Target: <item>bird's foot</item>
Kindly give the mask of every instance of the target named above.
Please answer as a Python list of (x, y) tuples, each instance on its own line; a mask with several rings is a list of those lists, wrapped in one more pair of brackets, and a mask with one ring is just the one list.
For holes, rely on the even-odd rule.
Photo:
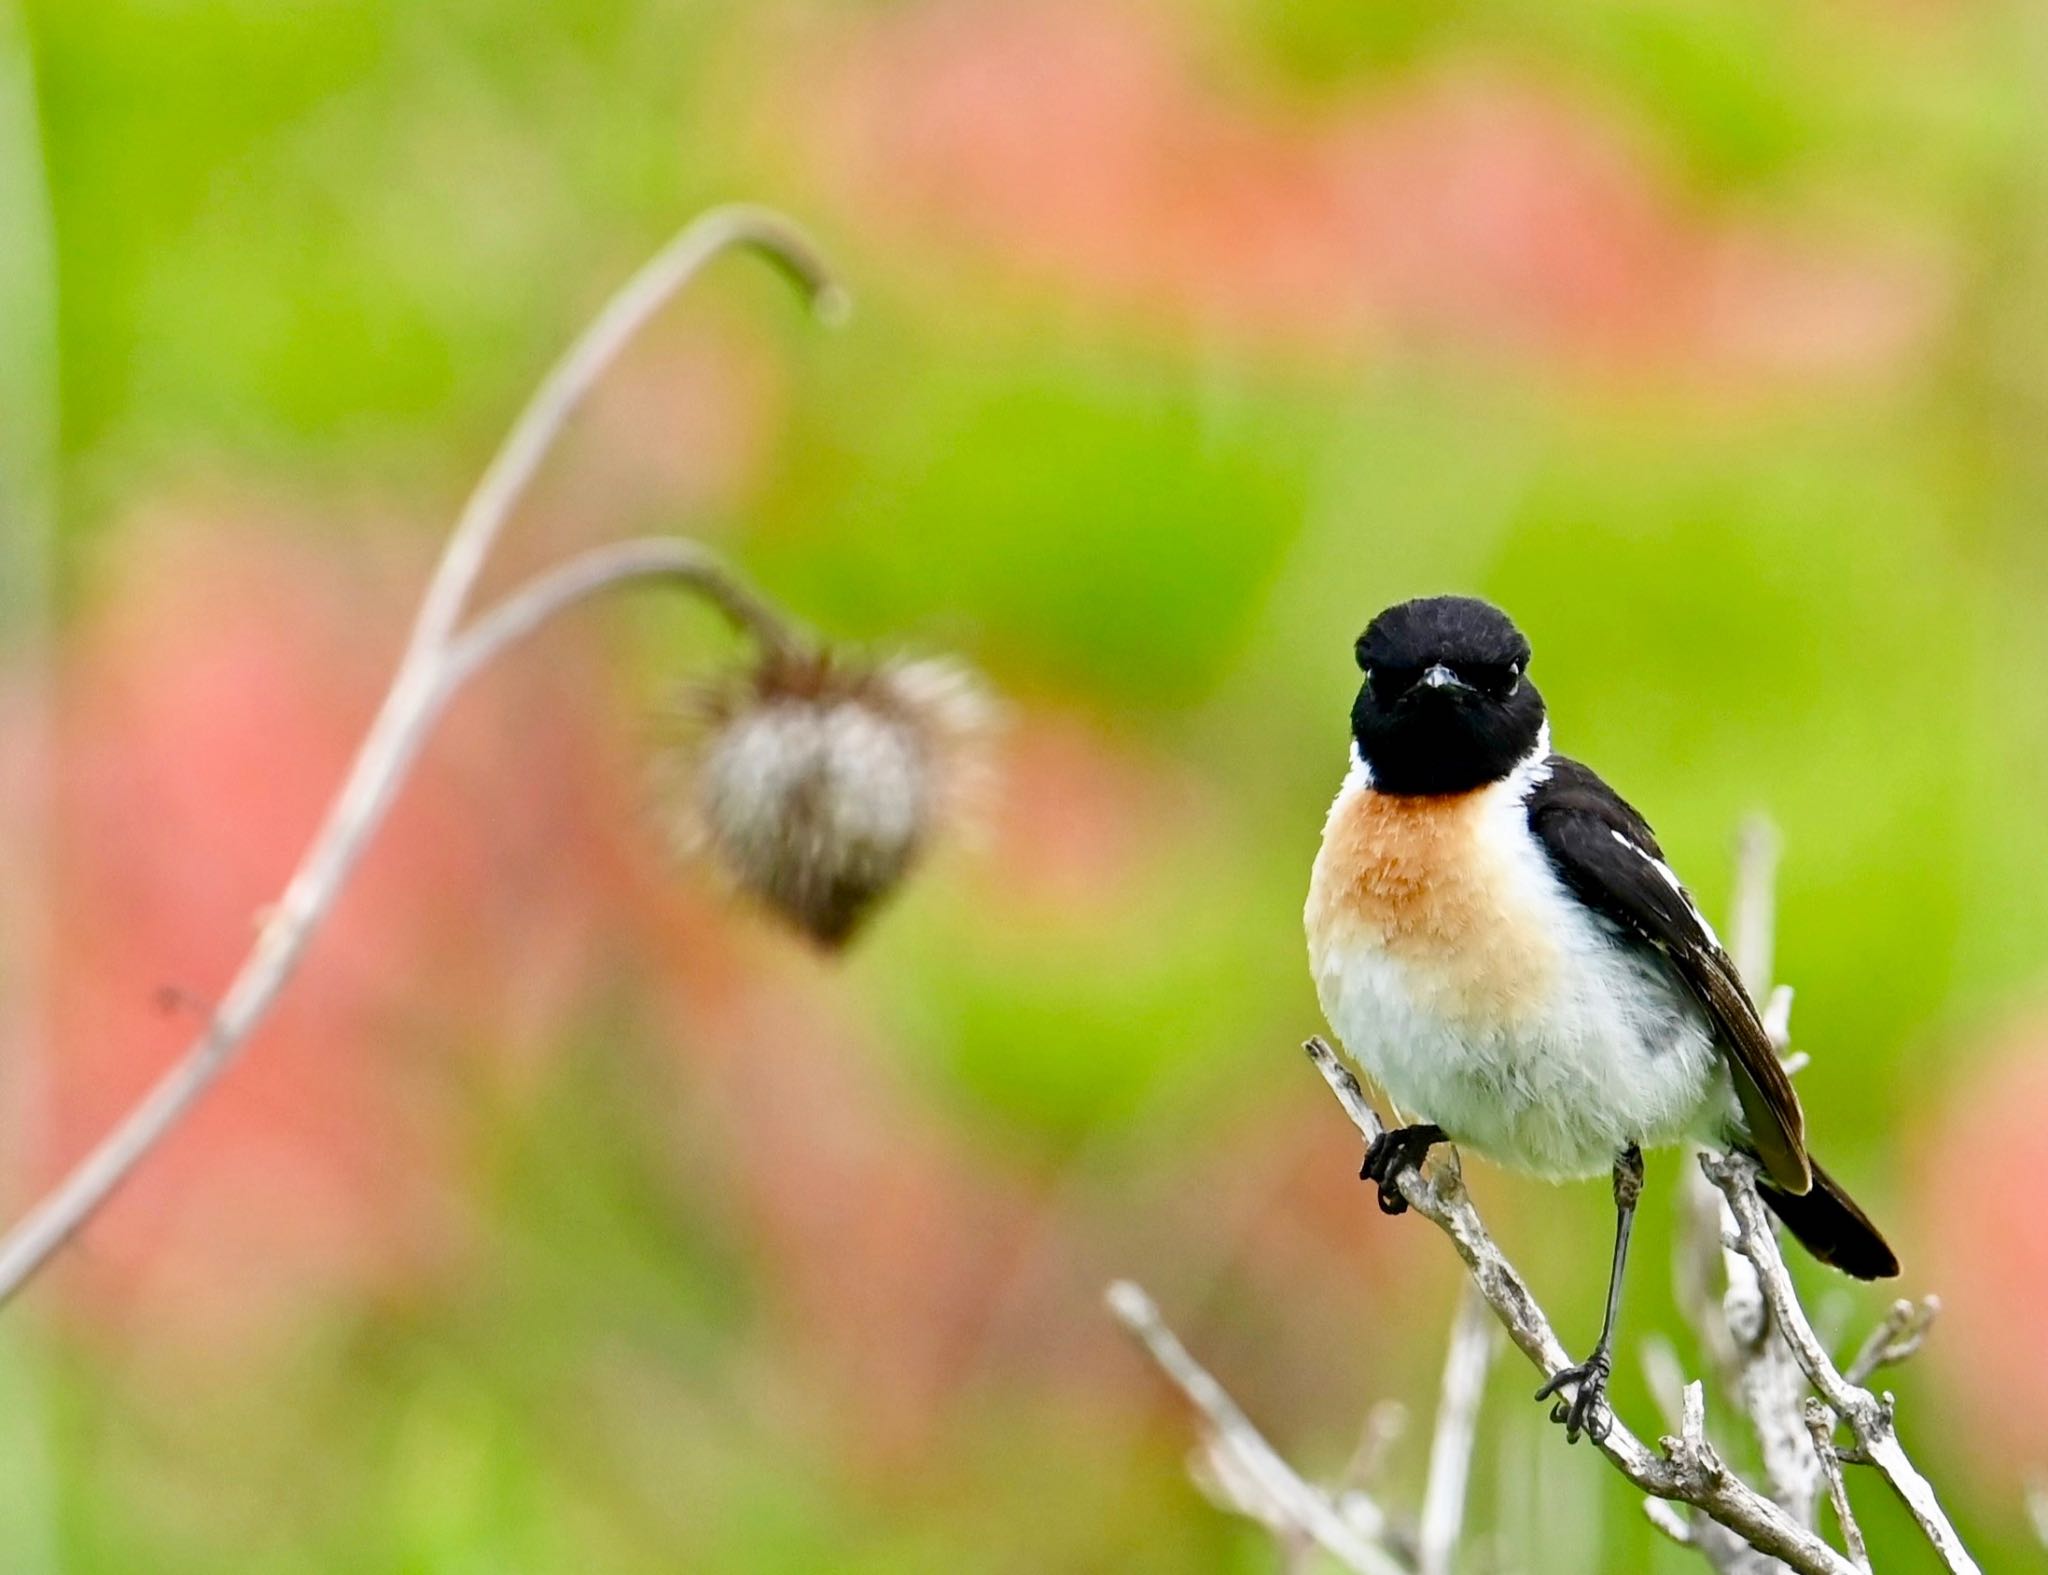
[[(1585, 1362), (1564, 1368), (1554, 1374), (1536, 1393), (1535, 1398), (1539, 1401), (1557, 1396), (1550, 1412), (1551, 1421), (1565, 1424), (1568, 1443), (1576, 1443), (1582, 1432), (1597, 1445), (1604, 1441), (1612, 1424), (1612, 1412), (1606, 1400), (1606, 1390), (1611, 1371), (1611, 1358), (1605, 1347), (1597, 1347)], [(1576, 1385), (1575, 1392), (1569, 1401), (1559, 1395), (1561, 1388)]]
[(1360, 1180), (1376, 1182), (1379, 1207), (1387, 1215), (1399, 1215), (1409, 1207), (1398, 1186), (1398, 1177), (1404, 1170), (1419, 1167), (1432, 1146), (1447, 1139), (1443, 1129), (1431, 1122), (1382, 1131), (1369, 1145), (1360, 1173)]

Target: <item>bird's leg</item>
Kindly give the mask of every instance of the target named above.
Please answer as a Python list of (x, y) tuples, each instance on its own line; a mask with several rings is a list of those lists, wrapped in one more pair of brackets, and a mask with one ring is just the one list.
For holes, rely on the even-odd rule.
[(1597, 1444), (1605, 1438), (1611, 1421), (1605, 1398), (1633, 1218), (1644, 1181), (1644, 1162), (1639, 1146), (1632, 1144), (1616, 1160), (1613, 1171), (1613, 1189), (1617, 1215), (1615, 1246), (1602, 1329), (1593, 1351), (1585, 1362), (1559, 1370), (1535, 1393), (1538, 1400), (1549, 1398), (1568, 1385), (1577, 1386), (1570, 1402), (1559, 1397), (1551, 1411), (1552, 1420), (1566, 1424), (1568, 1442), (1576, 1442), (1582, 1431)]
[(1397, 1179), (1402, 1171), (1419, 1166), (1433, 1145), (1448, 1140), (1445, 1131), (1433, 1122), (1384, 1130), (1369, 1145), (1360, 1173), (1360, 1179), (1376, 1182), (1380, 1209), (1386, 1214), (1397, 1215), (1409, 1208), (1399, 1189)]

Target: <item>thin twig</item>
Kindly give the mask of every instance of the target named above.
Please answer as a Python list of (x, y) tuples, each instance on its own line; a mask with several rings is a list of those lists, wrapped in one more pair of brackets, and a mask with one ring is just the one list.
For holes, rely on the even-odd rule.
[(1938, 1296), (1928, 1295), (1915, 1302), (1906, 1298), (1895, 1301), (1882, 1322), (1875, 1328), (1843, 1370), (1843, 1377), (1851, 1384), (1862, 1384), (1882, 1368), (1903, 1363), (1918, 1353), (1942, 1307)]
[(1802, 1407), (1803, 1414), (1817, 1458), (1821, 1463), (1830, 1499), (1848, 1556), (1860, 1569), (1869, 1570), (1870, 1564), (1866, 1544), (1848, 1499), (1846, 1483), (1832, 1444), (1834, 1417), (1822, 1400), (1809, 1396)]
[(1230, 1490), (1238, 1508), (1283, 1536), (1305, 1537), (1348, 1568), (1364, 1575), (1408, 1575), (1404, 1565), (1363, 1535), (1335, 1506), (1326, 1494), (1301, 1479), (1265, 1439), (1213, 1376), (1199, 1365), (1164, 1322), (1151, 1298), (1133, 1282), (1119, 1281), (1108, 1287), (1107, 1302), (1114, 1315), (1141, 1343), (1202, 1416), (1219, 1480)]
[[(1718, 1261), (1723, 1287), (1719, 1308), (1691, 1309), (1695, 1326), (1718, 1325), (1707, 1346), (1716, 1352), (1722, 1387), (1749, 1422), (1758, 1443), (1766, 1490), (1800, 1524), (1814, 1528), (1825, 1478), (1802, 1414), (1807, 1381), (1773, 1320), (1754, 1265), (1730, 1244), (1739, 1229), (1727, 1202), (1696, 1167), (1687, 1167), (1686, 1195), (1699, 1238), (1712, 1237), (1711, 1255)], [(1770, 819), (1757, 814), (1745, 820), (1738, 837), (1730, 937), (1731, 955), (1752, 998), (1768, 1002), (1766, 1028), (1781, 1054), (1788, 1040), (1791, 992), (1772, 983), (1780, 838)], [(1750, 1575), (1755, 1562), (1735, 1553), (1722, 1566)]]
[(496, 652), (561, 608), (612, 583), (649, 574), (676, 578), (708, 595), (758, 634), (772, 622), (761, 603), (697, 550), (663, 558), (642, 542), (587, 555), (513, 593), (465, 636), (457, 633), (471, 590), (508, 516), (568, 418), (618, 352), (662, 304), (725, 250), (745, 245), (770, 257), (803, 286), (816, 306), (834, 306), (842, 299), (810, 242), (790, 222), (762, 209), (714, 209), (685, 228), (613, 297), (541, 384), (472, 495), (444, 548), (391, 686), (323, 823), (201, 1035), (138, 1104), (0, 1243), (0, 1303), (10, 1299), (94, 1213), (232, 1064), (289, 979), (379, 826), (450, 696)]
[(1448, 1575), (1463, 1527), (1467, 1488), (1477, 1435), (1477, 1419), (1499, 1334), (1488, 1309), (1476, 1291), (1466, 1286), (1453, 1320), (1445, 1362), (1417, 1537), (1417, 1568), (1421, 1575)]
[(1651, 1524), (1670, 1540), (1681, 1546), (1690, 1547), (1695, 1545), (1694, 1530), (1686, 1515), (1669, 1501), (1647, 1496), (1642, 1502), (1643, 1509)]
[(1340, 1494), (1347, 1491), (1371, 1489), (1377, 1479), (1390, 1452), (1406, 1431), (1408, 1420), (1407, 1408), (1396, 1400), (1381, 1400), (1369, 1408), (1352, 1454), (1335, 1482)]
[(1755, 1266), (1774, 1322), (1818, 1394), (1850, 1430), (1856, 1444), (1902, 1499), (1946, 1568), (1961, 1575), (1976, 1575), (1978, 1568), (1939, 1503), (1932, 1486), (1912, 1462), (1897, 1438), (1890, 1396), (1879, 1397), (1849, 1381), (1834, 1366), (1798, 1300), (1771, 1225), (1754, 1188), (1754, 1164), (1745, 1158), (1702, 1156), (1702, 1169), (1727, 1199), (1739, 1226), (1738, 1246)]

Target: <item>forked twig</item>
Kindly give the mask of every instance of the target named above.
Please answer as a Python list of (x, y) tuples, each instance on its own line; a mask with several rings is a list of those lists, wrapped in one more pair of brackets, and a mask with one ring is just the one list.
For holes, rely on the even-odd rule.
[(1303, 1536), (1358, 1575), (1409, 1575), (1409, 1568), (1342, 1514), (1330, 1496), (1302, 1479), (1277, 1453), (1213, 1376), (1200, 1366), (1163, 1321), (1150, 1297), (1134, 1283), (1120, 1280), (1110, 1286), (1106, 1297), (1112, 1313), (1143, 1345), (1203, 1417), (1204, 1444), (1214, 1476), (1233, 1501), (1232, 1506), (1284, 1536)]
[(1878, 1396), (1849, 1381), (1837, 1370), (1799, 1302), (1771, 1224), (1755, 1191), (1753, 1163), (1739, 1156), (1724, 1158), (1702, 1156), (1702, 1168), (1727, 1199), (1738, 1223), (1738, 1248), (1755, 1266), (1774, 1322), (1825, 1405), (1850, 1429), (1857, 1450), (1883, 1476), (1905, 1504), (1947, 1569), (1962, 1575), (1976, 1575), (1978, 1567), (1940, 1505), (1931, 1484), (1914, 1465), (1896, 1435), (1891, 1396)]
[(140, 1103), (0, 1240), (0, 1303), (10, 1299), (95, 1212), (231, 1066), (288, 981), (377, 830), (448, 700), (504, 649), (560, 611), (609, 588), (637, 580), (666, 579), (709, 599), (769, 649), (786, 648), (800, 639), (792, 625), (697, 544), (680, 541), (623, 543), (589, 552), (537, 577), (464, 626), (477, 580), (509, 517), (565, 424), (612, 362), (654, 314), (720, 254), (742, 247), (757, 251), (790, 276), (820, 312), (837, 313), (845, 299), (815, 247), (792, 222), (763, 208), (732, 206), (710, 210), (683, 229), (614, 295), (542, 380), (465, 505), (437, 563), (394, 678), (337, 796), (280, 899), (269, 910), (254, 944), (199, 1036)]
[(1848, 1498), (1846, 1481), (1832, 1442), (1834, 1419), (1827, 1406), (1816, 1397), (1808, 1396), (1803, 1405), (1804, 1418), (1827, 1484), (1830, 1501), (1849, 1557), (1861, 1570), (1869, 1571), (1870, 1565), (1866, 1544)]
[(1903, 1363), (1918, 1353), (1942, 1307), (1938, 1296), (1926, 1295), (1916, 1302), (1908, 1299), (1896, 1300), (1882, 1322), (1875, 1327), (1843, 1370), (1843, 1376), (1850, 1384), (1862, 1384), (1882, 1368)]

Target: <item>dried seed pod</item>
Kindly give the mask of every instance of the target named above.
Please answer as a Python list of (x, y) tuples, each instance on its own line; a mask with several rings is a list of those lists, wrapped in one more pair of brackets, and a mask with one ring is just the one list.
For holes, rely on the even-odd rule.
[(688, 753), (687, 822), (694, 842), (739, 885), (824, 946), (838, 947), (901, 880), (939, 833), (959, 818), (970, 791), (992, 711), (979, 684), (961, 667), (935, 659), (856, 665), (823, 653), (771, 652), (750, 672), (701, 697), (701, 729)]

